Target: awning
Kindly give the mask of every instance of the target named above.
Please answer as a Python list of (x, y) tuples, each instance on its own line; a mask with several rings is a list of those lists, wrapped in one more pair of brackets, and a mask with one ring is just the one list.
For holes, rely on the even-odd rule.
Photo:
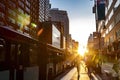
[(25, 43), (23, 42), (28, 43), (33, 43), (38, 41), (39, 40), (35, 39), (28, 35), (26, 35), (15, 30), (10, 28), (11, 27), (5, 26), (1, 26), (0, 24), (0, 36), (6, 39), (15, 41), (20, 42), (21, 42)]

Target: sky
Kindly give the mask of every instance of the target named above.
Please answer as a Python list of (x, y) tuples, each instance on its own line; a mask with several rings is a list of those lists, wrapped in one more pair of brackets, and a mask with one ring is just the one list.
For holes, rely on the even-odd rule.
[(59, 8), (59, 10), (63, 10), (67, 11), (69, 19), (69, 25), (70, 31), (69, 29), (71, 36), (72, 34), (72, 39), (74, 39), (74, 40), (79, 42), (79, 44), (86, 45), (88, 40), (89, 35), (95, 31), (96, 30), (95, 23), (95, 16), (92, 12), (92, 8), (94, 3), (93, 1), (95, 0), (90, 1), (92, 0), (50, 0), (51, 6), (53, 8)]

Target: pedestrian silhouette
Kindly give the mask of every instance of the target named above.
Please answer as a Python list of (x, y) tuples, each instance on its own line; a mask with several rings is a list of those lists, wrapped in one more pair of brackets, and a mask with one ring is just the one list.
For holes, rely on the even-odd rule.
[(75, 65), (77, 69), (78, 75), (78, 80), (79, 80), (80, 76), (80, 57), (78, 56), (75, 60)]

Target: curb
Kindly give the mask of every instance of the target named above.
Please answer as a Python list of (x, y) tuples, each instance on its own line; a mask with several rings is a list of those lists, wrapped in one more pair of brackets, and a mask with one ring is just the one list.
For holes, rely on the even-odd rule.
[(69, 72), (75, 68), (75, 67), (68, 69), (64, 72), (56, 77), (55, 78), (54, 80), (60, 80), (64, 77), (69, 73), (71, 73)]

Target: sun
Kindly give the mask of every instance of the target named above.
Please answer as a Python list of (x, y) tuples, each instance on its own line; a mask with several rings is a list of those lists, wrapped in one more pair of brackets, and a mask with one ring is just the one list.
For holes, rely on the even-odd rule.
[(82, 56), (84, 56), (84, 55), (86, 51), (86, 47), (84, 46), (80, 46), (78, 49), (78, 53)]

